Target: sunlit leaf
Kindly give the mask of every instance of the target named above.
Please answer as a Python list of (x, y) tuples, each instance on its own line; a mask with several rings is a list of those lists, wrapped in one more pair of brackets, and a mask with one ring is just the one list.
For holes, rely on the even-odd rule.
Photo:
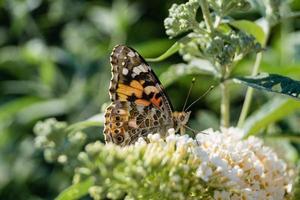
[(156, 58), (147, 58), (146, 60), (150, 62), (156, 62), (161, 61), (167, 58), (175, 53), (179, 50), (179, 43), (175, 42), (167, 51), (160, 56)]
[(188, 64), (186, 64), (182, 63), (173, 65), (169, 67), (167, 71), (163, 72), (160, 76), (160, 79), (165, 87), (171, 84), (179, 78), (186, 75), (194, 75), (201, 74), (212, 75), (217, 73), (216, 69), (213, 66), (210, 62), (205, 60), (199, 59), (195, 59)]
[(266, 39), (266, 36), (263, 30), (260, 26), (253, 22), (246, 20), (236, 20), (238, 21), (234, 21), (230, 22), (231, 25), (237, 28), (254, 36), (256, 39), (260, 44), (264, 44)]
[(271, 64), (267, 64), (261, 65), (261, 67), (262, 71), (266, 71), (272, 74), (276, 74), (277, 73), (286, 76), (300, 77), (300, 64), (294, 63), (296, 64), (290, 64), (283, 67), (279, 65), (280, 66), (275, 66)]
[(39, 102), (32, 104), (21, 110), (20, 111), (17, 116), (17, 120), (22, 123), (27, 123), (43, 118), (59, 115), (65, 114), (68, 110), (69, 112), (70, 107), (69, 103), (64, 99), (51, 99), (45, 101)]
[(242, 77), (240, 77), (234, 78), (234, 82), (241, 83), (254, 88), (268, 91), (282, 94), (290, 96), (299, 99), (300, 97), (300, 81), (297, 81), (290, 78), (275, 74), (271, 74), (263, 73), (256, 76)]
[(300, 102), (296, 100), (292, 99), (278, 98), (274, 98), (262, 106), (255, 112), (249, 117), (246, 120), (244, 124), (243, 129), (247, 135), (247, 136), (259, 133), (262, 129), (266, 128), (269, 124), (273, 123), (285, 117), (294, 112), (298, 109), (300, 109)]
[(73, 124), (68, 127), (68, 130), (75, 131), (83, 130), (83, 129), (91, 127), (99, 127), (103, 126), (104, 122), (104, 115), (102, 114), (97, 114), (99, 115), (94, 115), (94, 116), (84, 121), (83, 121), (76, 123)]
[(169, 48), (172, 44), (173, 43), (169, 40), (165, 39), (154, 39), (156, 40), (151, 40), (146, 42), (140, 43), (137, 44), (132, 46), (134, 49), (138, 50), (139, 53), (144, 57), (149, 57), (156, 56), (160, 54), (165, 51), (165, 49)]
[(70, 200), (79, 199), (79, 198), (84, 196), (88, 194), (88, 189), (93, 185), (94, 181), (94, 179), (92, 178), (90, 178), (84, 181), (73, 185), (63, 191), (59, 196), (54, 199), (57, 200)]

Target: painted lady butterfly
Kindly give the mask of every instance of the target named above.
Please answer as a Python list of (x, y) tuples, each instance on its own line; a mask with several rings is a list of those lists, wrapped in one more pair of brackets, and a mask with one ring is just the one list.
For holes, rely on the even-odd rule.
[(171, 104), (159, 80), (151, 68), (142, 57), (135, 50), (123, 45), (117, 45), (113, 50), (110, 59), (112, 76), (109, 89), (110, 98), (112, 102), (107, 108), (105, 114), (105, 122), (104, 133), (106, 143), (112, 142), (122, 146), (133, 144), (140, 137), (145, 137), (150, 133), (159, 133), (165, 138), (168, 129), (173, 128), (177, 131), (180, 130), (181, 134), (185, 131), (185, 127), (190, 115), (190, 112), (174, 112)]

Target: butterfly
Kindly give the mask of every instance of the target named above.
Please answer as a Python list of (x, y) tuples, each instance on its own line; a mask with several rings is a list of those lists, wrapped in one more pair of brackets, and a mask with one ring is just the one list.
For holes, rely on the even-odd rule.
[(140, 136), (147, 139), (147, 135), (151, 133), (159, 133), (162, 137), (166, 136), (168, 129), (173, 128), (177, 131), (184, 133), (186, 125), (190, 116), (190, 112), (174, 112), (172, 105), (159, 80), (154, 72), (141, 55), (140, 55), (133, 49), (124, 45), (116, 45), (111, 53), (110, 60), (112, 77), (110, 82), (109, 91), (110, 99), (112, 102), (106, 109), (105, 114), (104, 133), (106, 144), (111, 142), (123, 146), (129, 145), (135, 143)]

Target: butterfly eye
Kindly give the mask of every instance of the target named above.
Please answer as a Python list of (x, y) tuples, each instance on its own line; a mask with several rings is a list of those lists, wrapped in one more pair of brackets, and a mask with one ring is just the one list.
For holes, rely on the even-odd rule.
[(184, 115), (181, 115), (179, 119), (181, 120), (179, 121), (184, 121), (185, 117)]

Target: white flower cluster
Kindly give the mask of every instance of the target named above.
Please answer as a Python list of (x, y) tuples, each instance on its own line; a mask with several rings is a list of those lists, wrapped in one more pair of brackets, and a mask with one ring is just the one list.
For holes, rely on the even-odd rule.
[[(284, 199), (288, 199), (290, 195), (292, 183), (292, 179), (288, 174), (286, 164), (278, 158), (275, 152), (268, 147), (264, 146), (262, 140), (253, 136), (243, 140), (243, 134), (241, 130), (234, 128), (230, 128), (215, 132), (210, 129), (196, 135), (196, 141), (186, 135), (181, 136), (175, 135), (173, 129), (169, 129), (170, 135), (164, 140), (157, 134), (149, 135), (150, 145), (160, 145), (166, 147), (176, 145), (176, 152), (187, 152), (193, 155), (196, 159), (200, 161), (195, 175), (203, 180), (210, 188), (214, 188), (213, 193), (214, 199), (220, 200), (227, 199), (264, 199), (270, 199), (275, 200)], [(145, 141), (141, 138), (135, 145), (145, 145)], [(156, 154), (155, 156), (160, 156)]]

